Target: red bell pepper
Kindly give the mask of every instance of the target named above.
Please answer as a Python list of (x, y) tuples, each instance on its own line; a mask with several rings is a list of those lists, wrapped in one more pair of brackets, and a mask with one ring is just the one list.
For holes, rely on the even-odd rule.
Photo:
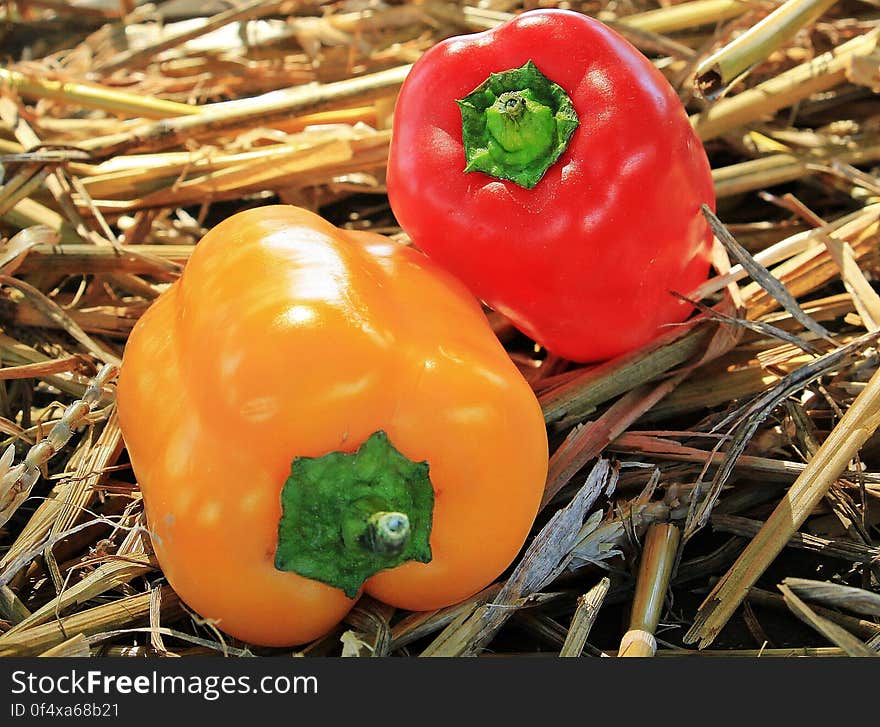
[(613, 30), (584, 15), (570, 11), (542, 10), (526, 12), (491, 31), (448, 39), (432, 48), (415, 64), (400, 93), (396, 106), (387, 182), (391, 208), (416, 245), (464, 281), (475, 294), (552, 352), (575, 361), (599, 361), (640, 346), (658, 334), (662, 325), (684, 320), (692, 310), (670, 292), (688, 293), (707, 277), (712, 235), (700, 211), (701, 203), (714, 207), (713, 183), (706, 155), (674, 90), (649, 61)]

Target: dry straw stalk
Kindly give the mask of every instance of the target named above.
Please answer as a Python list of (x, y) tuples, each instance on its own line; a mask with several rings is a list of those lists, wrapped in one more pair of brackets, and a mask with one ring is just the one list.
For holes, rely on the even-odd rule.
[(676, 525), (669, 523), (654, 523), (648, 529), (640, 561), (636, 588), (628, 630), (621, 639), (618, 656), (625, 657), (652, 657), (656, 651), (656, 642), (654, 634), (658, 625), (679, 546), (681, 531)]
[(845, 81), (848, 68), (854, 58), (868, 56), (876, 50), (878, 31), (872, 30), (839, 46), (833, 50), (740, 93), (720, 101), (699, 114), (692, 116), (694, 129), (702, 140), (710, 140), (768, 116), (814, 94), (834, 88)]
[(752, 26), (700, 63), (696, 70), (695, 81), (698, 91), (711, 100), (722, 94), (746, 73), (765, 59), (775, 50), (788, 41), (802, 28), (811, 24), (838, 0), (788, 0), (759, 22)]
[(231, 132), (260, 125), (267, 125), (300, 115), (322, 111), (334, 105), (354, 105), (395, 93), (405, 79), (412, 65), (404, 65), (383, 71), (334, 83), (292, 88), (241, 101), (219, 104), (196, 115), (163, 120), (129, 132), (84, 142), (82, 146), (97, 157), (107, 157), (134, 149), (141, 151), (150, 151), (171, 147), (192, 139), (196, 139), (221, 132)]
[(780, 552), (843, 472), (880, 423), (880, 371), (877, 371), (826, 439), (747, 548), (707, 597), (697, 613), (694, 624), (685, 637), (686, 643), (698, 643), (702, 649), (710, 645), (760, 576)]
[[(657, 656), (842, 656), (878, 646), (875, 608), (880, 497), (880, 451), (869, 400), (876, 400), (880, 298), (874, 290), (880, 271), (880, 136), (877, 132), (877, 15), (868, 4), (825, 0), (694, 0), (642, 4), (583, 2), (575, 8), (606, 20), (648, 57), (678, 92), (709, 154), (720, 234), (736, 259), (727, 261), (718, 243), (713, 276), (695, 290), (675, 290), (702, 306), (687, 323), (668, 327), (649, 345), (611, 361), (579, 366), (537, 349), (496, 312), (490, 321), (543, 406), (553, 455), (542, 510), (521, 557), (493, 584), (464, 603), (429, 613), (396, 612), (370, 601), (323, 638), (297, 649), (298, 656), (534, 654), (592, 657), (614, 654), (628, 628), (654, 633), (666, 593), (672, 593), (675, 618), (691, 619), (682, 591), (703, 594), (724, 577), (698, 616), (697, 635), (710, 639), (745, 595), (754, 648), (718, 633), (711, 650), (681, 649), (682, 629), (667, 629)], [(234, 212), (278, 201), (311, 208), (342, 227), (390, 233), (408, 244), (387, 203), (385, 172), (396, 95), (412, 64), (444, 37), (496, 27), (531, 6), (518, 0), (494, 0), (486, 6), (428, 1), (356, 8), (335, 4), (241, 3), (182, 21), (168, 15), (179, 3), (95, 8), (42, 0), (11, 16), (0, 88), (0, 452), (12, 455), (0, 531), (0, 653), (10, 655), (288, 655), (293, 651), (232, 643), (180, 607), (152, 556), (138, 485), (124, 453), (111, 386), (89, 386), (101, 363), (119, 361), (131, 328), (161, 293), (177, 281), (203, 233)], [(790, 580), (791, 562), (822, 556), (830, 584)], [(714, 103), (694, 96), (693, 76), (715, 70), (724, 91)], [(785, 595), (749, 587), (771, 560)], [(714, 529), (717, 548), (690, 536), (705, 525)], [(683, 545), (654, 539), (681, 529)], [(628, 576), (644, 542), (639, 579)], [(678, 565), (670, 578), (668, 554), (678, 549)]]

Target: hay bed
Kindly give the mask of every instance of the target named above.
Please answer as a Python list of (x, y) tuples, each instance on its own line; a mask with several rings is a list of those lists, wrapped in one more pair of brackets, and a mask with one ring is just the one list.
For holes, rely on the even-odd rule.
[(880, 14), (870, 2), (795, 2), (770, 20), (778, 36), (729, 44), (780, 5), (765, 0), (618, 1), (563, 4), (608, 21), (651, 58), (680, 92), (712, 161), (718, 199), (716, 278), (691, 294), (705, 305), (694, 319), (639, 352), (598, 366), (579, 367), (545, 354), (492, 313), (493, 326), (542, 401), (551, 437), (552, 459), (544, 507), (515, 569), (472, 601), (436, 613), (406, 614), (364, 598), (337, 631), (298, 650), (265, 650), (229, 640), (186, 608), (168, 587), (151, 554), (139, 497), (114, 413), (113, 370), (134, 322), (179, 272), (203, 232), (234, 211), (279, 201), (315, 209), (336, 224), (403, 236), (389, 209), (383, 184), (394, 98), (410, 64), (442, 37), (490, 28), (518, 11), (552, 3), (487, 0), (466, 4), (438, 2), (170, 2), (148, 5), (132, 0), (17, 0), (0, 6), (0, 163), (0, 418), (4, 456), (0, 468), (0, 655), (601, 655), (650, 651), (650, 637), (623, 636), (632, 629), (655, 633), (659, 655), (875, 655), (880, 647), (880, 440), (874, 434), (880, 415), (878, 260), (880, 184), (871, 167), (880, 157), (880, 105), (877, 101)]

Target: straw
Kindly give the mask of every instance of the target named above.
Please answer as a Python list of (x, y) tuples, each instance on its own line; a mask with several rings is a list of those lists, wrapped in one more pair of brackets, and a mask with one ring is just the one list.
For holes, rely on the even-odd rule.
[(663, 524), (657, 523), (649, 526), (640, 561), (635, 595), (628, 629), (621, 639), (618, 656), (625, 657), (644, 657), (653, 656), (656, 651), (656, 641), (654, 635), (659, 622), (680, 538), (680, 531), (675, 525), (668, 523)]
[[(510, 567), (463, 601), (430, 612), (411, 612), (367, 599), (323, 637), (297, 647), (265, 648), (234, 641), (178, 601), (150, 547), (149, 524), (116, 414), (113, 373), (136, 323), (182, 274), (204, 234), (236, 211), (280, 203), (309, 208), (343, 229), (377, 231), (418, 249), (418, 242), (400, 228), (388, 200), (386, 170), (398, 92), (418, 60), (447, 37), (494, 28), (535, 5), (521, 0), (357, 5), (245, 1), (209, 11), (189, 2), (185, 22), (168, 15), (169, 5), (79, 5), (33, 0), (11, 27), (0, 72), (0, 584), (0, 653), (7, 655), (180, 656), (394, 656), (440, 655), (601, 657), (656, 646), (656, 657), (830, 657), (878, 650), (876, 615), (880, 489), (876, 421), (880, 302), (875, 283), (880, 265), (880, 136), (876, 127), (878, 13), (870, 4), (833, 5), (831, 0), (581, 3), (569, 8), (600, 18), (641, 51), (676, 90), (708, 156), (717, 203), (707, 217), (716, 235), (709, 277), (685, 290), (672, 276), (661, 284), (694, 312), (685, 322), (662, 327), (647, 345), (607, 361), (584, 364), (564, 360), (517, 331), (501, 311), (486, 311), (499, 344), (536, 394), (547, 424), (550, 464), (539, 513)], [(588, 110), (578, 133), (588, 138), (595, 109)], [(664, 198), (678, 191), (648, 186), (644, 192)], [(557, 212), (547, 207), (535, 220), (550, 224)], [(580, 198), (584, 220), (598, 201)], [(682, 648), (683, 633), (705, 648)], [(589, 270), (572, 285), (590, 286)], [(617, 135), (616, 154), (631, 148)], [(245, 436), (231, 425), (230, 442)], [(438, 332), (413, 330), (428, 341)], [(471, 251), (473, 238), (455, 242)]]
[(694, 623), (685, 638), (686, 643), (699, 643), (702, 648), (710, 645), (747, 593), (841, 474), (858, 451), (880, 424), (880, 372), (876, 372), (819, 449), (760, 531), (734, 565), (717, 584), (701, 606)]
[(798, 31), (814, 22), (827, 10), (835, 4), (837, 0), (787, 0), (778, 8), (700, 63), (696, 70), (695, 84), (698, 91), (707, 98), (713, 99), (721, 95), (745, 74), (768, 57), (774, 51), (793, 37)]

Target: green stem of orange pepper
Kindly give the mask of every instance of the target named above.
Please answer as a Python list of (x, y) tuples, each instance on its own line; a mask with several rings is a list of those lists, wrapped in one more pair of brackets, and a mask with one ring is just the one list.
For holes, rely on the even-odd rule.
[(432, 524), (433, 491), (426, 462), (413, 462), (397, 451), (384, 432), (375, 432), (355, 453), (332, 452), (317, 458), (298, 457), (293, 460), (290, 475), (281, 493), (283, 511), (279, 525), (275, 564), (277, 568), (320, 581), (341, 589), (351, 598), (355, 597), (366, 579), (378, 572), (411, 561), (430, 563), (431, 551), (429, 541)]

